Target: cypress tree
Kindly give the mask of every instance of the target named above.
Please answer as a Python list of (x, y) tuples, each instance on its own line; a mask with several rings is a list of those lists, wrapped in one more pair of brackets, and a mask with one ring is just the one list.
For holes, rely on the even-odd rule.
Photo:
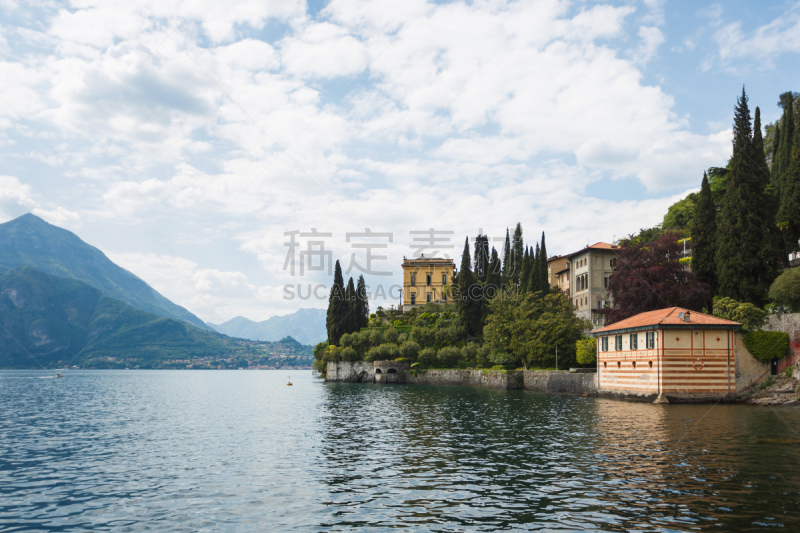
[(363, 274), (359, 276), (356, 291), (355, 321), (357, 326), (355, 331), (360, 331), (361, 328), (368, 327), (369, 317), (369, 308), (367, 290)]
[(520, 277), (520, 293), (523, 294), (528, 291), (529, 287), (529, 282), (528, 278), (531, 270), (532, 264), (532, 259), (530, 251), (528, 246), (525, 246)]
[[(707, 284), (710, 288), (710, 296), (714, 295), (717, 288), (717, 269), (715, 260), (717, 223), (716, 218), (716, 209), (707, 175), (704, 171), (701, 187), (695, 207), (691, 229), (692, 251), (691, 269), (700, 282)], [(711, 310), (711, 302), (709, 301), (706, 306)]]
[(344, 327), (343, 329), (344, 333), (351, 333), (354, 331), (358, 331), (356, 316), (356, 288), (352, 277), (350, 277), (345, 291), (345, 298), (347, 302), (347, 310), (343, 321)]
[(787, 253), (792, 251), (792, 243), (796, 242), (797, 238), (800, 210), (795, 199), (796, 184), (792, 181), (792, 149), (796, 130), (794, 116), (793, 101), (789, 92), (789, 98), (785, 98), (786, 92), (780, 96), (784, 107), (783, 115), (779, 124), (782, 128), (776, 155), (774, 159), (772, 168), (773, 178), (779, 189), (780, 200), (776, 222), (783, 235), (784, 249)]
[(471, 269), (471, 261), (469, 247), (469, 242), (467, 237), (462, 255), (461, 265), (458, 275), (457, 283), (458, 287), (457, 306), (459, 321), (465, 333), (470, 336), (480, 335), (482, 328), (483, 303), (480, 297), (470, 290), (475, 284), (475, 280), (474, 275)]
[(329, 297), (329, 301), (326, 319), (326, 325), (328, 336), (328, 342), (334, 345), (338, 345), (341, 335), (347, 332), (345, 323), (349, 310), (348, 302), (346, 299), (346, 292), (343, 280), (342, 270), (338, 259), (335, 265), (334, 278)]
[(742, 95), (737, 100), (734, 116), (733, 152), (729, 164), (730, 170), (727, 177), (727, 185), (722, 209), (718, 223), (716, 262), (720, 295), (761, 306), (769, 285), (765, 281), (772, 275), (768, 226), (768, 221), (763, 218), (764, 194), (763, 180), (759, 174), (759, 166), (754, 157), (753, 146), (753, 134), (746, 94), (743, 87)]
[(550, 281), (548, 275), (548, 258), (546, 249), (545, 238), (545, 234), (546, 233), (542, 232), (540, 252), (541, 256), (540, 266), (541, 270), (540, 274), (541, 284), (541, 291), (546, 294), (550, 291)]
[(757, 173), (760, 180), (762, 193), (759, 198), (760, 202), (760, 215), (766, 223), (766, 234), (763, 243), (763, 254), (767, 269), (762, 272), (763, 282), (768, 288), (788, 258), (783, 252), (782, 235), (777, 226), (776, 207), (778, 205), (777, 190), (771, 182), (770, 170), (766, 160), (761, 129), (760, 110), (757, 106), (755, 110), (753, 132), (753, 158)]
[(484, 235), (478, 235), (475, 240), (474, 273), (477, 280), (481, 282), (485, 282), (488, 275), (489, 255), (488, 240), (488, 236)]
[(517, 223), (514, 234), (512, 246), (513, 246), (512, 256), (514, 259), (512, 276), (514, 285), (518, 288), (520, 287), (520, 280), (522, 267), (523, 253), (523, 234), (521, 224)]
[(503, 267), (503, 281), (504, 285), (508, 283), (508, 279), (509, 279), (511, 275), (511, 271), (513, 260), (511, 256), (512, 255), (508, 227), (507, 230), (504, 248)]
[(534, 252), (533, 253), (533, 267), (529, 275), (530, 279), (529, 283), (531, 292), (537, 292), (541, 290), (541, 276), (540, 278), (541, 270), (540, 266), (541, 258), (541, 253), (539, 243), (536, 243)]
[[(491, 259), (489, 265), (486, 286), (492, 286), (495, 293), (499, 292), (502, 286), (502, 266), (496, 249), (492, 246)], [(490, 298), (492, 295), (492, 291), (490, 288), (489, 294)]]

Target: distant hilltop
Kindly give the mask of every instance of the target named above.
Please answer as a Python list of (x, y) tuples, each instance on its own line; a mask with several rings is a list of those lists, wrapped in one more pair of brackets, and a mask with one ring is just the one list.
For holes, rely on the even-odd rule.
[(274, 342), (279, 341), (283, 343), (289, 340), (305, 345), (312, 346), (327, 339), (326, 320), (326, 309), (318, 309), (304, 308), (290, 314), (279, 316), (274, 316), (259, 323), (240, 316), (218, 325), (207, 323), (208, 326), (221, 333), (234, 337), (260, 341)]

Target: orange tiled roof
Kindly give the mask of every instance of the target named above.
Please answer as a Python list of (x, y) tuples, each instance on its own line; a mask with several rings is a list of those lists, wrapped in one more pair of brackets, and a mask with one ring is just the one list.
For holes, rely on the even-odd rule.
[[(628, 329), (662, 325), (683, 326), (687, 327), (708, 326), (720, 326), (731, 327), (742, 326), (737, 322), (690, 310), (678, 307), (671, 307), (663, 309), (642, 313), (596, 330), (592, 331), (593, 334)], [(690, 313), (690, 321), (687, 322), (678, 317), (681, 312), (686, 313)]]

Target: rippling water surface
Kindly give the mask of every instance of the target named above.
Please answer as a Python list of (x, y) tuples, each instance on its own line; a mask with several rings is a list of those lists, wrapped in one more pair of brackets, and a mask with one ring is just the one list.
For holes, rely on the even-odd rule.
[(63, 379), (53, 379), (50, 372), (1, 371), (0, 376), (0, 531), (164, 530), (169, 531), (329, 531), (345, 530), (452, 531), (533, 530), (679, 531), (700, 530), (760, 531), (778, 526), (784, 531), (800, 531), (800, 448), (788, 439), (800, 439), (800, 411), (731, 405), (656, 405), (515, 391), (490, 391), (478, 388), (325, 384), (304, 371), (290, 376), (295, 386), (287, 387), (285, 371), (72, 371)]

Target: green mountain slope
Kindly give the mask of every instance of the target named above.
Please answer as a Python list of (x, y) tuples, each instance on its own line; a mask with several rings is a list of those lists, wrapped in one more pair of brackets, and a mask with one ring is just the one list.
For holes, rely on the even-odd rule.
[(0, 225), (0, 270), (8, 270), (23, 266), (31, 266), (57, 277), (80, 280), (101, 291), (107, 296), (125, 303), (137, 309), (165, 317), (179, 319), (204, 329), (210, 329), (204, 322), (184, 308), (173, 303), (153, 289), (145, 282), (130, 272), (116, 265), (98, 249), (86, 243), (73, 233), (50, 224), (32, 214), (27, 214)]
[(77, 280), (54, 277), (32, 267), (20, 267), (0, 275), (0, 367), (24, 368), (62, 366), (66, 364), (98, 368), (134, 366), (143, 367), (181, 367), (202, 363), (207, 367), (245, 367), (257, 364), (277, 366), (305, 366), (311, 363), (311, 347), (285, 343), (254, 343), (199, 329), (184, 322), (147, 313), (105, 296), (97, 289)]

